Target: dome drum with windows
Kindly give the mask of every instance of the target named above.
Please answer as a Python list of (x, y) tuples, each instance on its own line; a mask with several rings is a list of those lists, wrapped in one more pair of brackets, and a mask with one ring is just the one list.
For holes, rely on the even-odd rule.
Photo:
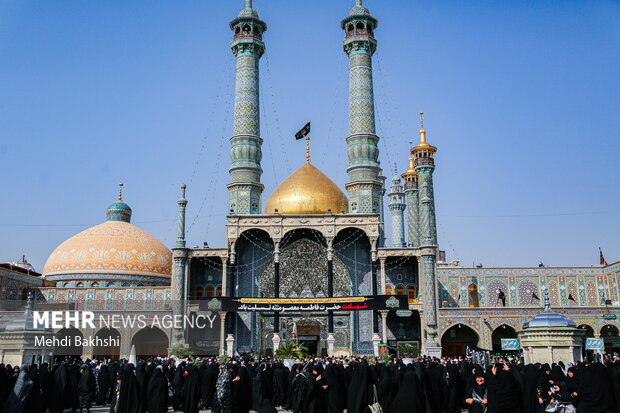
[(46, 280), (55, 282), (62, 287), (117, 287), (156, 285), (169, 285), (172, 269), (172, 253), (164, 244), (145, 231), (130, 223), (132, 210), (122, 199), (121, 191), (118, 200), (109, 206), (106, 213), (106, 222), (85, 230), (63, 242), (50, 254), (43, 271), (43, 276)]

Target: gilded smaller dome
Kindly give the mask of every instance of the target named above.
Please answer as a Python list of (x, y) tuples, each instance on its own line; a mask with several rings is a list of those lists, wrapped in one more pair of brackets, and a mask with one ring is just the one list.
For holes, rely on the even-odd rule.
[(265, 207), (265, 214), (279, 213), (284, 214), (326, 214), (330, 212), (337, 213), (348, 212), (348, 199), (336, 184), (328, 177), (310, 163), (306, 163), (283, 181), (275, 190), (269, 198)]

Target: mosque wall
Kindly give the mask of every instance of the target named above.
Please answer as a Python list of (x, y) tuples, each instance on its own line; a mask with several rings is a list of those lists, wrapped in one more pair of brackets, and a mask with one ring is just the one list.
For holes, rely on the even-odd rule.
[[(442, 267), (437, 269), (441, 300), (439, 314), (439, 335), (443, 335), (454, 326), (471, 328), (479, 338), (478, 347), (492, 348), (492, 336), (494, 331), (507, 325), (517, 331), (522, 328), (523, 323), (542, 310), (542, 291), (548, 288), (552, 308), (559, 309), (562, 313), (575, 321), (579, 327), (590, 330), (593, 337), (606, 336), (607, 329), (615, 331), (619, 327), (620, 309), (618, 299), (620, 262), (604, 267), (476, 268)], [(497, 296), (500, 289), (506, 294), (505, 308)]]
[(43, 280), (41, 278), (29, 275), (16, 271), (0, 267), (0, 300), (22, 300), (26, 299), (26, 291), (31, 288), (39, 287), (43, 284)]

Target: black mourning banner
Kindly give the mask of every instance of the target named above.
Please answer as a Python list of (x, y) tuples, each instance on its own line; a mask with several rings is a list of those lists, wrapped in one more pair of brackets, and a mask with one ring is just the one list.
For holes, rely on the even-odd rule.
[(310, 122), (308, 122), (303, 128), (298, 131), (295, 135), (296, 140), (299, 140), (305, 138), (310, 132)]
[(340, 311), (383, 310), (393, 310), (408, 309), (407, 295), (370, 295), (368, 296), (317, 298), (269, 298), (247, 297), (204, 297), (199, 300), (199, 310), (206, 311), (263, 312), (317, 312)]

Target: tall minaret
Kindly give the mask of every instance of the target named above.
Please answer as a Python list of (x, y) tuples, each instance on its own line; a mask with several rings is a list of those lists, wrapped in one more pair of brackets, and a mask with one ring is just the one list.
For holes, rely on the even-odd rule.
[(404, 211), (406, 207), (404, 190), (399, 176), (395, 174), (392, 180), (392, 185), (388, 194), (389, 203), (388, 204), (392, 218), (392, 244), (394, 248), (406, 246), (404, 230)]
[(409, 247), (417, 248), (420, 244), (419, 217), (418, 183), (418, 176), (415, 169), (414, 160), (413, 148), (410, 148), (409, 165), (408, 169), (402, 176), (404, 183), (404, 187), (406, 200), (408, 243)]
[(246, 6), (230, 24), (230, 28), (234, 33), (231, 49), (236, 58), (236, 80), (234, 114), (233, 135), (231, 139), (231, 157), (232, 163), (229, 171), (232, 181), (227, 185), (230, 195), (230, 212), (237, 214), (260, 214), (263, 186), (261, 182), (262, 169), (260, 164), (262, 158), (259, 115), (259, 60), (265, 49), (265, 45), (262, 40), (262, 33), (268, 29), (266, 23), (258, 18), (258, 14), (252, 7), (252, 0), (246, 0)]
[(345, 31), (344, 50), (349, 59), (349, 134), (347, 138), (348, 150), (348, 180), (345, 186), (349, 196), (349, 213), (381, 213), (383, 182), (380, 176), (379, 153), (378, 144), (379, 138), (375, 133), (375, 121), (373, 87), (372, 70), (372, 56), (376, 49), (377, 43), (374, 37), (374, 30), (379, 23), (362, 4), (362, 0), (356, 0), (356, 6), (351, 9), (349, 14), (341, 23), (341, 28)]
[(434, 154), (437, 149), (426, 142), (423, 113), (420, 113), (421, 124), (420, 135), (420, 143), (413, 148), (414, 164), (418, 177), (419, 203), (419, 225), (420, 231), (421, 265), (420, 278), (422, 282), (424, 317), (423, 323), (426, 334), (425, 353), (432, 356), (441, 356), (441, 350), (437, 332), (438, 320), (437, 322), (438, 300), (436, 273), (436, 260), (437, 246), (435, 209), (432, 174), (435, 168), (434, 161)]

